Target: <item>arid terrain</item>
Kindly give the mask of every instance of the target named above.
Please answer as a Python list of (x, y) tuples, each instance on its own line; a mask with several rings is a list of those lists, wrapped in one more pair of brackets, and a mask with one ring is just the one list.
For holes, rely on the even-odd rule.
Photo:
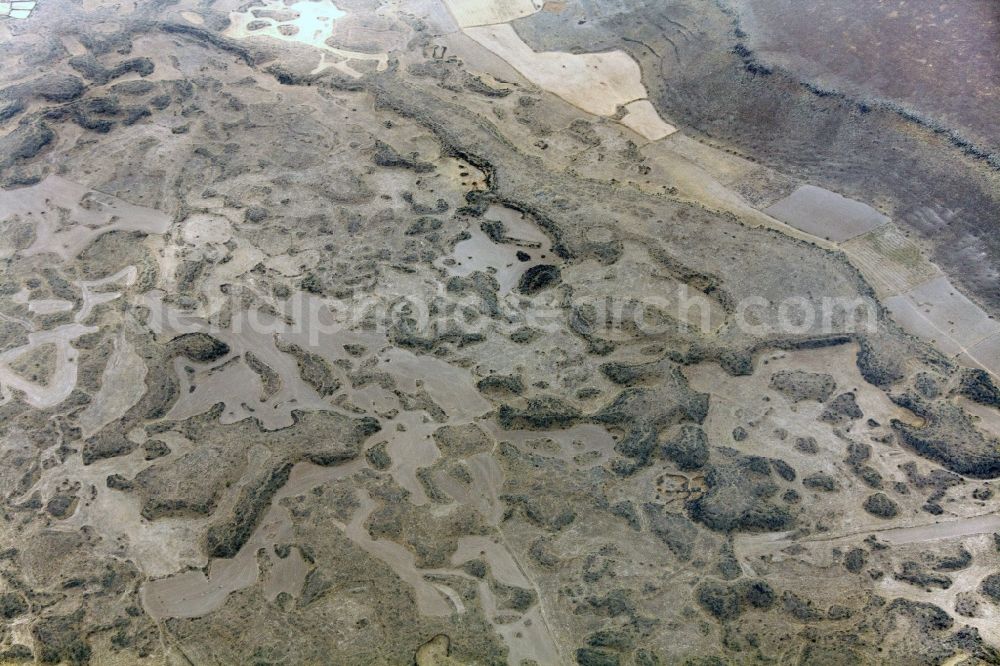
[(0, 663), (224, 665), (307, 664), (622, 666), (757, 664), (999, 664), (1000, 647), (1000, 9), (988, 0), (962, 3), (752, 0), (352, 0), (12, 0), (0, 11)]

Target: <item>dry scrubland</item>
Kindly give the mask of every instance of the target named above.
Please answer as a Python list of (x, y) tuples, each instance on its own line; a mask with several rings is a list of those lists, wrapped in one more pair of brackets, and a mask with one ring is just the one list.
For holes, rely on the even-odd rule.
[[(986, 664), (1000, 660), (1000, 421), (996, 157), (946, 86), (916, 113), (902, 84), (943, 80), (868, 52), (789, 54), (815, 24), (837, 19), (830, 2), (783, 28), (765, 3), (408, 0), (111, 5), (48, 0), (24, 18), (0, 18), (0, 422), (0, 661), (79, 664), (833, 664)], [(865, 329), (841, 315), (790, 325), (782, 303), (818, 312), (832, 300), (873, 313)], [(868, 64), (899, 76), (874, 89), (855, 86)], [(900, 10), (899, 43), (917, 14)]]

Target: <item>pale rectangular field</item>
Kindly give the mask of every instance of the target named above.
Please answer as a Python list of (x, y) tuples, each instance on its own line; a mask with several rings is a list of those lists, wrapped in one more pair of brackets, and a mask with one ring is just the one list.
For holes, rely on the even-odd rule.
[(528, 80), (543, 89), (553, 93), (588, 113), (609, 117), (615, 115), (619, 107), (646, 97), (639, 66), (628, 54), (619, 50), (595, 53), (535, 52), (526, 44), (509, 24), (465, 28), (465, 34), (501, 58)]
[(651, 141), (655, 141), (665, 137), (677, 131), (676, 127), (662, 120), (655, 108), (649, 100), (638, 100), (625, 105), (626, 113), (620, 122), (633, 131)]
[(822, 188), (811, 185), (803, 185), (788, 196), (765, 209), (765, 213), (793, 227), (817, 237), (837, 242), (843, 242), (868, 232), (889, 222), (889, 218), (867, 205)]
[(899, 324), (908, 332), (931, 341), (943, 352), (950, 355), (957, 355), (987, 338), (1000, 334), (1000, 323), (990, 318), (984, 311), (958, 291), (950, 282), (947, 277), (941, 276), (916, 287), (904, 294), (887, 299), (885, 303)]
[(535, 3), (535, 0), (446, 0), (446, 4), (458, 25), (463, 28), (509, 22), (515, 19), (533, 14), (541, 9), (541, 2)]
[(925, 258), (919, 246), (907, 237), (893, 224), (886, 224), (879, 228), (849, 241), (842, 246), (853, 264), (859, 268), (880, 298), (898, 295), (932, 279), (942, 274), (937, 266)]
[(1000, 378), (1000, 332), (987, 338), (973, 345), (964, 356), (964, 360), (970, 360), (972, 363), (980, 366), (992, 373), (996, 377)]

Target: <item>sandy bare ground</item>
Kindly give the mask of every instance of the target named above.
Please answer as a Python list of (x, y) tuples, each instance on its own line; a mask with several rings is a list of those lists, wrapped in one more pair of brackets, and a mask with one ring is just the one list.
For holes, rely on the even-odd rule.
[(502, 614), (497, 607), (495, 596), (487, 583), (483, 580), (478, 585), (485, 613), (509, 648), (508, 664), (520, 664), (526, 659), (541, 664), (560, 663), (559, 649), (543, 611), (541, 591), (527, 575), (502, 538), (474, 537), (462, 537), (451, 561), (456, 565), (480, 557), (486, 560), (494, 577), (503, 584), (534, 590), (538, 596), (539, 602), (515, 622), (500, 621)]
[[(277, 501), (318, 484), (321, 479), (307, 471), (295, 473), (276, 499), (253, 535), (233, 559), (213, 559), (208, 566), (208, 575), (202, 570), (191, 570), (147, 582), (142, 589), (142, 599), (145, 609), (154, 617), (196, 617), (204, 615), (222, 606), (231, 593), (255, 584), (260, 574), (256, 553), (262, 548), (268, 553), (277, 544), (292, 539), (290, 514)], [(361, 507), (347, 524), (332, 520), (333, 525), (365, 550), (388, 564), (399, 577), (413, 588), (420, 613), (430, 616), (447, 616), (455, 609), (448, 600), (452, 596), (424, 578), (424, 572), (416, 568), (413, 554), (395, 542), (373, 539), (363, 525), (378, 504), (365, 495), (360, 497)], [(292, 590), (298, 595), (307, 570), (293, 562), (279, 565), (274, 577), (265, 586), (265, 591), (275, 595), (282, 590)], [(326, 470), (321, 476), (325, 482), (360, 469), (356, 463)]]
[[(834, 553), (847, 551), (870, 536), (895, 548), (924, 544), (929, 551), (938, 542), (960, 543), (975, 556), (973, 566), (950, 575), (955, 583), (946, 590), (925, 590), (887, 576), (878, 582), (879, 593), (889, 598), (906, 597), (954, 609), (957, 594), (974, 592), (987, 573), (994, 556), (993, 534), (1000, 530), (1000, 513), (962, 514), (972, 509), (949, 503), (945, 514), (935, 521), (912, 506), (903, 506), (903, 516), (889, 526), (864, 512), (860, 503), (872, 491), (852, 478), (844, 460), (845, 441), (832, 426), (817, 419), (823, 405), (814, 401), (791, 402), (768, 387), (770, 374), (786, 369), (831, 374), (836, 383), (834, 394), (851, 390), (865, 415), (883, 423), (892, 418), (911, 420), (915, 417), (891, 403), (885, 395), (861, 379), (854, 361), (856, 346), (846, 345), (821, 351), (780, 353), (766, 355), (752, 377), (731, 377), (713, 365), (705, 364), (684, 369), (693, 388), (712, 393), (710, 411), (704, 426), (711, 440), (723, 442), (746, 453), (783, 459), (796, 470), (800, 479), (814, 472), (826, 472), (843, 481), (839, 491), (829, 495), (811, 493), (804, 501), (814, 502), (825, 511), (824, 523), (830, 530), (804, 535), (794, 532), (737, 535), (734, 548), (746, 574), (756, 575), (762, 560), (770, 567), (797, 563), (833, 571), (840, 565)], [(888, 482), (905, 480), (899, 467), (908, 460), (919, 460), (915, 455), (899, 447), (879, 444), (861, 420), (845, 434), (852, 440), (869, 443), (873, 454), (867, 462)], [(997, 635), (996, 612), (986, 607), (976, 618), (963, 619), (986, 635)], [(809, 456), (798, 450), (793, 440), (807, 436), (814, 438), (818, 453)], [(736, 443), (730, 434), (737, 425), (746, 428), (749, 437)], [(787, 438), (776, 437), (779, 428), (787, 431)], [(983, 419), (980, 427), (996, 425)]]
[(240, 556), (231, 560), (214, 560), (209, 567), (208, 576), (202, 570), (192, 570), (163, 579), (151, 581), (142, 587), (141, 597), (144, 606), (153, 618), (178, 617), (200, 617), (220, 607), (231, 593), (249, 586), (256, 582), (259, 573), (255, 558)]
[(826, 544), (832, 545), (856, 542), (872, 534), (880, 540), (894, 544), (908, 544), (961, 538), (1000, 531), (1000, 515), (992, 513), (982, 515), (944, 520), (938, 522), (893, 528), (886, 528), (877, 523), (873, 523), (862, 529), (829, 533), (809, 538), (799, 539), (792, 539), (793, 532), (741, 535), (736, 538), (737, 552), (743, 557), (750, 560), (759, 555), (779, 552), (793, 545)]
[[(265, 427), (282, 425), (279, 419), (290, 416), (291, 409), (336, 409), (302, 382), (293, 357), (274, 347), (274, 334), (282, 335), (289, 342), (302, 343), (331, 361), (347, 358), (342, 346), (349, 342), (379, 349), (386, 346), (385, 335), (353, 333), (345, 330), (319, 332), (283, 327), (277, 320), (262, 329), (261, 320), (225, 331), (213, 331), (233, 349), (228, 358), (196, 369), (192, 380), (182, 366), (201, 365), (178, 360), (176, 370), (181, 381), (181, 397), (166, 418), (186, 418), (222, 400), (226, 405), (223, 422), (247, 417), (246, 406), (252, 404)], [(251, 539), (233, 560), (212, 560), (207, 575), (202, 570), (182, 572), (148, 582), (143, 591), (144, 604), (156, 617), (191, 617), (203, 615), (221, 606), (232, 592), (254, 584), (260, 576), (255, 551), (272, 546), (290, 525), (286, 510), (277, 501), (360, 469), (361, 460), (331, 470), (303, 463), (294, 467), (290, 481), (280, 492)], [(488, 411), (490, 403), (480, 396), (467, 373), (432, 357), (416, 356), (400, 349), (387, 349), (380, 358), (379, 369), (392, 375), (403, 391), (424, 390), (436, 402), (448, 406), (449, 423), (466, 423)], [(377, 504), (365, 495), (362, 507), (348, 524), (337, 524), (355, 543), (387, 563), (406, 582), (414, 587), (421, 613), (440, 616), (465, 611), (460, 599), (450, 588), (424, 580), (425, 571), (417, 571), (412, 553), (394, 542), (372, 539), (363, 525)], [(403, 431), (392, 431), (388, 449), (394, 464), (389, 471), (399, 484), (411, 492), (415, 505), (428, 502), (416, 472), (433, 463), (440, 455), (430, 436), (439, 425), (418, 411), (405, 411), (397, 418), (408, 427)], [(261, 404), (259, 380), (242, 362), (235, 363), (228, 360), (250, 350), (282, 376), (282, 388), (270, 401)], [(274, 563), (265, 586), (269, 593), (295, 588), (301, 568), (295, 561)], [(152, 321), (154, 331), (165, 337), (209, 328), (201, 319), (163, 316)], [(386, 409), (400, 405), (391, 391), (373, 385), (354, 393), (354, 400)], [(167, 312), (155, 293), (146, 295), (155, 312)]]
[[(291, 410), (333, 410), (332, 406), (302, 380), (294, 357), (278, 350), (274, 336), (286, 328), (282, 322), (266, 315), (255, 317), (249, 322), (247, 313), (238, 314), (229, 330), (216, 331), (200, 318), (184, 316), (163, 303), (161, 293), (151, 292), (144, 296), (144, 301), (155, 315), (149, 320), (155, 333), (168, 339), (184, 333), (208, 331), (230, 346), (231, 355), (217, 363), (201, 364), (175, 359), (175, 370), (181, 383), (180, 394), (167, 416), (168, 420), (182, 420), (204, 412), (220, 402), (226, 403), (221, 423), (234, 423), (252, 416), (258, 418), (264, 428), (272, 430), (290, 426), (293, 422)], [(281, 388), (265, 401), (260, 400), (263, 388), (257, 375), (244, 362), (226, 363), (232, 358), (250, 351), (281, 377)], [(184, 366), (194, 367), (195, 371), (192, 376), (184, 371)]]
[(72, 310), (73, 302), (56, 299), (40, 299), (31, 301), (28, 304), (29, 311), (35, 314), (45, 315), (68, 311)]
[(545, 440), (552, 442), (558, 449), (546, 453), (579, 467), (586, 468), (601, 464), (614, 455), (615, 441), (607, 430), (602, 426), (594, 424), (577, 424), (567, 429), (547, 431), (513, 430), (503, 430), (493, 420), (481, 424), (483, 428), (499, 441), (509, 441), (527, 447), (529, 442)]
[(1000, 531), (1000, 514), (991, 513), (983, 515), (957, 519), (910, 527), (898, 528), (880, 531), (876, 534), (880, 539), (898, 544), (922, 542), (943, 539), (951, 539)]
[[(990, 564), (995, 548), (992, 534), (1000, 530), (1000, 514), (986, 514), (942, 521), (933, 523), (888, 529), (873, 525), (867, 530), (857, 532), (828, 534), (811, 538), (795, 540), (788, 538), (789, 534), (747, 535), (737, 537), (734, 545), (746, 568), (752, 570), (753, 562), (763, 557), (779, 562), (787, 558), (803, 559), (821, 567), (833, 567), (831, 554), (836, 547), (847, 548), (870, 535), (895, 547), (910, 544), (931, 544), (938, 541), (951, 541), (959, 544), (974, 556), (972, 566), (949, 574), (952, 584), (946, 589), (917, 587), (889, 576), (884, 576), (877, 585), (878, 592), (887, 598), (903, 597), (937, 605), (941, 608), (951, 609), (955, 607), (957, 597), (962, 594), (975, 594), (983, 578), (994, 571)], [(1000, 638), (1000, 610), (991, 604), (981, 604), (975, 618), (962, 617), (962, 623), (976, 627), (986, 639), (992, 642)]]
[[(860, 532), (828, 534), (821, 537), (793, 540), (782, 534), (758, 535), (743, 535), (737, 538), (734, 545), (746, 568), (752, 571), (753, 562), (765, 557), (776, 563), (788, 559), (801, 559), (826, 569), (836, 566), (830, 554), (838, 547), (842, 550), (856, 544), (870, 534), (894, 547), (910, 544), (927, 544), (930, 549), (932, 542), (948, 540), (961, 545), (973, 556), (972, 565), (959, 571), (949, 573), (952, 583), (947, 589), (918, 587), (890, 576), (883, 576), (875, 588), (885, 599), (901, 597), (934, 604), (943, 609), (954, 609), (958, 595), (976, 594), (983, 578), (994, 571), (990, 563), (995, 551), (992, 534), (1000, 528), (1000, 515), (983, 515), (899, 528), (880, 529), (876, 525), (869, 530)], [(976, 627), (986, 640), (993, 642), (1000, 638), (1000, 609), (991, 604), (981, 604), (975, 617), (962, 617), (961, 622)]]
[[(469, 225), (467, 231), (471, 237), (455, 244), (449, 261), (439, 260), (440, 265), (454, 275), (465, 276), (477, 271), (494, 271), (493, 276), (500, 285), (499, 294), (504, 295), (510, 293), (526, 269), (552, 261), (550, 239), (520, 213), (502, 206), (491, 205), (482, 218), (487, 221), (498, 221), (503, 224), (507, 238), (501, 243), (495, 242), (483, 232), (478, 224)], [(518, 258), (518, 253), (526, 253), (529, 257), (526, 261)]]
[(466, 466), (472, 479), (472, 484), (460, 483), (444, 471), (439, 471), (433, 478), (436, 485), (459, 504), (472, 507), (494, 524), (498, 524), (503, 517), (504, 508), (498, 497), (503, 481), (503, 474), (494, 457), (488, 453), (481, 453), (466, 459)]
[[(59, 404), (71, 394), (77, 383), (78, 354), (70, 342), (82, 336), (100, 330), (96, 327), (73, 323), (45, 331), (28, 333), (28, 344), (12, 349), (0, 354), (0, 389), (3, 393), (3, 402), (12, 399), (11, 389), (19, 391), (23, 394), (25, 402), (38, 409), (45, 409)], [(25, 378), (11, 370), (10, 366), (25, 354), (37, 348), (51, 343), (56, 348), (55, 369), (47, 383), (38, 383)]]
[[(28, 344), (5, 351), (0, 356), (0, 399), (5, 402), (13, 398), (12, 389), (20, 391), (29, 405), (41, 409), (48, 408), (59, 404), (71, 394), (77, 384), (78, 354), (71, 343), (81, 336), (96, 332), (100, 329), (84, 323), (96, 307), (120, 298), (121, 292), (103, 290), (110, 285), (121, 284), (127, 287), (135, 281), (137, 272), (134, 266), (129, 266), (114, 274), (96, 281), (79, 281), (73, 284), (81, 290), (82, 304), (80, 309), (74, 316), (74, 322), (43, 331), (31, 331), (28, 335)], [(53, 374), (44, 381), (35, 381), (21, 376), (10, 367), (25, 355), (45, 345), (53, 345), (56, 353)], [(127, 409), (119, 398), (112, 412)], [(31, 330), (32, 322), (21, 322)], [(108, 391), (122, 391), (120, 386)], [(34, 301), (28, 301), (29, 309)]]
[(479, 536), (467, 536), (460, 539), (455, 553), (451, 560), (457, 565), (472, 559), (483, 557), (489, 565), (493, 576), (504, 584), (526, 588), (531, 586), (530, 582), (521, 570), (517, 563), (503, 544), (487, 537)]
[(401, 579), (413, 587), (420, 613), (430, 616), (447, 616), (453, 611), (452, 606), (445, 598), (437, 586), (427, 581), (421, 572), (417, 570), (413, 554), (403, 546), (391, 541), (372, 539), (364, 525), (371, 512), (378, 506), (370, 497), (362, 496), (361, 500), (362, 506), (349, 523), (343, 527), (346, 534), (361, 547), (388, 564)]
[[(207, 576), (204, 568), (184, 571), (147, 581), (142, 587), (141, 596), (144, 607), (154, 618), (203, 616), (222, 606), (230, 594), (255, 584), (261, 574), (256, 553), (261, 549), (272, 554), (275, 543), (286, 543), (292, 540), (291, 518), (286, 508), (280, 505), (280, 499), (350, 474), (360, 468), (360, 461), (337, 467), (326, 468), (304, 463), (295, 466), (287, 484), (276, 496), (270, 508), (251, 537), (232, 559), (214, 559), (207, 563)], [(294, 563), (278, 564), (276, 555), (271, 562), (278, 567), (276, 574), (280, 580), (269, 579), (265, 587), (266, 593), (276, 593), (291, 588), (293, 596), (298, 594), (307, 571)]]
[(130, 204), (118, 198), (91, 189), (58, 176), (50, 175), (40, 182), (29, 187), (0, 191), (0, 209), (5, 217), (18, 216), (35, 224), (35, 241), (22, 253), (29, 255), (51, 252), (66, 260), (74, 257), (96, 238), (105, 233), (116, 230), (139, 231), (155, 234), (165, 233), (171, 225), (170, 217), (156, 210)]
[(132, 345), (123, 336), (115, 339), (114, 350), (102, 375), (101, 387), (90, 403), (80, 415), (79, 421), (83, 437), (89, 437), (98, 432), (107, 425), (124, 414), (141, 399), (144, 391), (147, 368), (143, 360), (135, 351)]
[[(853, 478), (844, 459), (845, 441), (832, 424), (818, 420), (824, 406), (816, 401), (793, 402), (768, 386), (774, 372), (793, 370), (830, 374), (836, 383), (834, 394), (852, 392), (865, 417), (884, 423), (893, 418), (916, 424), (920, 419), (891, 402), (883, 392), (864, 381), (855, 365), (856, 345), (845, 345), (818, 351), (779, 352), (763, 357), (756, 373), (747, 377), (732, 377), (713, 364), (703, 364), (684, 369), (693, 389), (711, 393), (710, 411), (703, 425), (711, 441), (723, 443), (748, 454), (780, 458), (795, 468), (800, 478), (821, 471), (841, 480)], [(828, 507), (830, 531), (814, 538), (818, 542), (853, 539), (877, 532), (880, 538), (898, 539), (900, 543), (927, 538), (946, 538), (979, 533), (1000, 523), (1000, 517), (976, 517), (954, 516), (939, 523), (886, 530), (860, 508), (870, 489), (859, 482), (847, 482), (836, 495), (814, 499)], [(879, 444), (874, 438), (878, 433), (861, 426), (861, 422), (846, 433), (851, 439), (871, 444), (872, 454), (868, 462), (888, 483), (906, 480), (899, 466), (908, 459), (917, 460), (916, 456), (898, 447)], [(776, 553), (794, 544), (809, 543), (810, 539), (790, 540), (791, 533), (740, 536), (736, 541), (744, 550), (738, 552), (749, 563), (759, 554)], [(805, 454), (793, 444), (798, 437), (813, 437), (817, 454)], [(735, 441), (731, 434), (736, 427), (743, 427), (749, 435), (741, 441)], [(779, 429), (787, 433), (783, 439), (774, 435)]]
[[(127, 543), (130, 555), (144, 574), (153, 577), (164, 576), (187, 567), (206, 565), (206, 560), (200, 546), (200, 538), (208, 519), (168, 518), (148, 522), (140, 516), (141, 502), (137, 496), (106, 488), (106, 478), (113, 473), (131, 478), (153, 463), (145, 460), (141, 449), (126, 456), (98, 461), (85, 466), (79, 456), (70, 456), (62, 466), (45, 469), (29, 492), (49, 496), (67, 479), (72, 479), (95, 493), (93, 497), (79, 503), (74, 513), (57, 524), (54, 529), (76, 531), (85, 528), (100, 536), (100, 550), (113, 558), (122, 543)], [(196, 445), (173, 431), (157, 435), (172, 449), (171, 456), (183, 455)], [(145, 433), (129, 433), (129, 438), (138, 443), (144, 441)], [(224, 498), (220, 505), (227, 508), (231, 503), (231, 498)]]

